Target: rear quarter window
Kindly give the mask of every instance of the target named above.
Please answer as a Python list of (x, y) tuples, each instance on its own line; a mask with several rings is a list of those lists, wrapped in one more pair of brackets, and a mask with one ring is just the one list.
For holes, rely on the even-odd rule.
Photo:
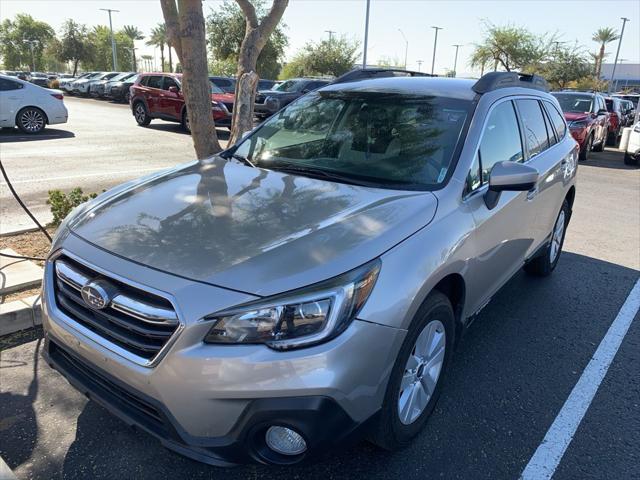
[(522, 123), (524, 136), (529, 156), (531, 157), (540, 153), (549, 147), (548, 136), (542, 111), (539, 102), (534, 99), (517, 99), (516, 103)]
[(560, 141), (565, 135), (566, 131), (566, 124), (563, 115), (560, 114), (554, 105), (550, 102), (545, 101), (544, 105), (548, 113), (557, 137)]

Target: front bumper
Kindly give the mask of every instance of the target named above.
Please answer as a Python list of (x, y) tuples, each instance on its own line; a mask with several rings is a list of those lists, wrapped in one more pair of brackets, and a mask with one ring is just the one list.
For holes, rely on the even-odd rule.
[(570, 132), (573, 138), (578, 142), (580, 150), (582, 151), (585, 147), (587, 137), (588, 129), (584, 128), (570, 128)]
[(136, 364), (74, 324), (56, 305), (51, 264), (46, 265), (43, 298), (43, 323), (48, 343), (47, 354), (49, 362), (77, 388), (108, 408), (127, 423), (137, 425), (160, 439), (164, 445), (182, 454), (203, 462), (220, 465), (245, 462), (289, 463), (303, 459), (274, 454), (264, 446), (264, 432), (269, 425), (278, 424), (293, 427), (304, 436), (310, 449), (302, 456), (308, 458), (340, 441), (356, 437), (360, 427), (378, 411), (382, 403), (388, 378), (406, 331), (355, 320), (345, 332), (327, 343), (299, 350), (277, 352), (260, 345), (205, 345), (202, 340), (211, 326), (200, 320), (207, 314), (247, 300), (245, 295), (154, 271), (113, 256), (71, 235), (64, 244), (98, 265), (106, 265), (119, 278), (154, 279), (154, 291), (168, 292), (178, 307), (185, 326), (160, 359), (152, 367)]

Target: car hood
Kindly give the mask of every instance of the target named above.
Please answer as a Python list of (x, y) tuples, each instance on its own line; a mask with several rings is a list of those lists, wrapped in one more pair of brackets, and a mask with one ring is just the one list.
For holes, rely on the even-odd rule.
[(299, 92), (286, 92), (274, 90), (263, 90), (258, 92), (260, 94), (266, 97), (269, 96), (275, 97), (294, 96), (298, 96), (303, 95)]
[(567, 122), (578, 121), (587, 120), (591, 118), (589, 114), (584, 113), (572, 112), (565, 112), (564, 115)]
[(225, 103), (233, 103), (235, 99), (235, 98), (234, 94), (228, 93), (214, 93), (216, 94), (211, 94), (211, 96), (212, 100)]
[(437, 200), (433, 193), (369, 188), (314, 179), (250, 167), (217, 157), (204, 163), (193, 163), (119, 190), (115, 195), (104, 194), (71, 223), (72, 232), (89, 242), (112, 253), (153, 268), (199, 281), (258, 295), (271, 295), (318, 282), (345, 272), (377, 257), (429, 223), (435, 215)]

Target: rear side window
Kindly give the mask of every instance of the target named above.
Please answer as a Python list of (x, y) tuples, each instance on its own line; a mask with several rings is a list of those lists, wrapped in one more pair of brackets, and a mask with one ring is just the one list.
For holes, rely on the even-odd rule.
[(566, 124), (562, 115), (558, 111), (552, 103), (544, 101), (544, 104), (549, 115), (552, 124), (556, 133), (558, 139), (562, 139), (565, 135), (566, 131)]
[(147, 86), (151, 88), (161, 89), (162, 87), (162, 81), (163, 77), (161, 76), (148, 76), (147, 79), (146, 86)]
[(486, 124), (479, 150), (479, 157), (481, 172), (481, 180), (483, 184), (488, 182), (490, 171), (494, 164), (503, 161), (513, 161), (520, 162), (524, 159), (518, 122), (513, 105), (511, 101), (505, 101), (494, 108), (490, 114)]
[(557, 142), (555, 133), (548, 115), (545, 111), (546, 110), (542, 107), (542, 103), (539, 103), (540, 107), (541, 107), (545, 123), (546, 131), (547, 129), (547, 138), (549, 146), (555, 145)]
[(174, 87), (179, 88), (179, 87), (176, 81), (171, 77), (164, 77), (163, 89), (165, 90), (169, 90), (169, 88), (173, 86)]
[(533, 99), (521, 99), (516, 101), (517, 106), (519, 111), (523, 127), (523, 131), (526, 144), (529, 155), (531, 157), (540, 153), (549, 147), (547, 132), (543, 115), (538, 101)]
[(8, 91), (15, 90), (23, 88), (23, 86), (21, 83), (6, 79), (0, 78), (0, 91)]

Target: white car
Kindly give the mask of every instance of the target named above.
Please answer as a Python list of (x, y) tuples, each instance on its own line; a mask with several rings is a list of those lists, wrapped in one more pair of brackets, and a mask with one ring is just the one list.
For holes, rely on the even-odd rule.
[(640, 122), (636, 122), (629, 136), (629, 141), (625, 152), (624, 163), (628, 165), (638, 165), (640, 161)]
[(23, 132), (29, 134), (39, 133), (44, 129), (46, 124), (53, 124), (66, 123), (68, 118), (68, 112), (63, 102), (63, 93), (59, 90), (47, 89), (28, 82), (0, 74), (0, 127), (9, 128), (16, 126)]

